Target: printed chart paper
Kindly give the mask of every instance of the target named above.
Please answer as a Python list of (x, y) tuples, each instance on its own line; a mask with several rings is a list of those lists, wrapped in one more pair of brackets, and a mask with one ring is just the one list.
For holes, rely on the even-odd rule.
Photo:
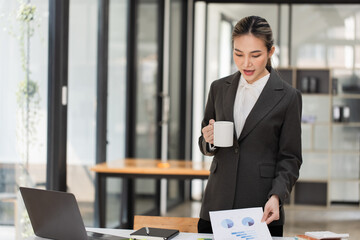
[(255, 208), (249, 208), (229, 210), (217, 211), (210, 211), (210, 218), (214, 236), (216, 240), (272, 240), (271, 236), (266, 223), (265, 222), (261, 223), (261, 220), (263, 215), (263, 211), (261, 207)]

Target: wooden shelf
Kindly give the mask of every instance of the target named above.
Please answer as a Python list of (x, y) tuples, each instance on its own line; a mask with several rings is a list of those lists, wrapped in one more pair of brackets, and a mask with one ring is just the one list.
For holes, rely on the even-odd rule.
[(333, 98), (346, 99), (360, 99), (360, 93), (358, 94), (342, 94), (332, 95)]
[(338, 182), (349, 182), (360, 183), (360, 180), (358, 179), (351, 179), (337, 178), (331, 178), (330, 182), (331, 181)]
[(303, 125), (309, 125), (307, 126), (316, 125), (328, 125), (329, 126), (333, 124), (334, 123), (328, 122), (316, 122), (316, 121), (312, 123), (302, 122)]
[[(341, 193), (329, 192), (334, 191), (331, 185), (339, 182), (356, 183), (360, 183), (360, 179), (333, 178), (331, 174), (333, 159), (338, 163), (344, 159), (340, 156), (349, 156), (352, 158), (360, 155), (360, 150), (334, 150), (333, 139), (337, 138), (336, 134), (339, 130), (344, 137), (353, 134), (359, 134), (360, 122), (333, 122), (333, 107), (336, 105), (342, 105), (352, 101), (357, 104), (356, 100), (360, 100), (360, 93), (347, 93), (339, 92), (333, 95), (333, 75), (334, 71), (329, 68), (299, 68), (291, 67), (289, 68), (281, 68), (277, 70), (283, 78), (294, 87), (300, 90), (303, 88), (302, 95), (306, 104), (316, 103), (316, 109), (313, 109), (308, 105), (303, 114), (304, 120), (307, 115), (311, 121), (310, 113), (323, 121), (306, 122), (302, 122), (303, 132), (306, 139), (302, 139), (307, 143), (305, 146), (310, 146), (306, 150), (303, 145), (303, 155), (304, 161), (310, 164), (317, 163), (324, 167), (322, 173), (321, 180), (315, 171), (304, 174), (306, 178), (299, 178), (296, 189), (295, 199), (290, 202), (294, 203), (319, 204), (331, 205), (332, 198)], [(309, 85), (315, 82), (309, 78), (316, 77), (316, 92), (314, 92), (314, 85)], [(321, 143), (322, 150), (316, 150), (314, 143)], [(358, 105), (354, 105), (350, 111), (358, 113)], [(341, 86), (344, 82), (339, 81), (334, 87)], [(359, 120), (355, 113), (352, 120)], [(318, 104), (322, 104), (327, 108), (320, 112), (323, 107)], [(319, 158), (321, 153), (326, 156), (323, 158)], [(352, 69), (348, 69), (350, 74), (353, 73)], [(323, 129), (318, 128), (323, 126)], [(322, 101), (323, 103), (317, 102)]]
[(323, 179), (309, 178), (304, 179), (300, 178), (299, 178), (297, 182), (304, 183), (327, 183), (328, 181), (327, 179)]
[(350, 155), (360, 155), (360, 150), (331, 150), (331, 153), (334, 154), (338, 154), (345, 155), (343, 154)]
[(332, 125), (335, 126), (339, 126), (354, 127), (360, 127), (360, 122), (333, 122)]
[(304, 153), (308, 153), (313, 154), (311, 153), (316, 154), (327, 154), (332, 153), (328, 150), (321, 150), (307, 149), (303, 149), (302, 152)]
[(305, 97), (319, 97), (330, 98), (331, 95), (330, 94), (322, 93), (302, 93), (302, 96)]

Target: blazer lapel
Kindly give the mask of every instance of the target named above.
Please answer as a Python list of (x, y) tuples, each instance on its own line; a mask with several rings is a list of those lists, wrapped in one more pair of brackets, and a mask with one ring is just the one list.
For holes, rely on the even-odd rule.
[(269, 80), (268, 81), (258, 99), (253, 108), (246, 119), (244, 127), (238, 140), (239, 141), (243, 140), (256, 126), (277, 104), (281, 100), (285, 93), (283, 89), (283, 83), (277, 73), (272, 69)]
[(224, 115), (226, 119), (232, 122), (234, 122), (234, 118), (233, 113), (234, 103), (238, 86), (238, 85), (240, 78), (240, 72), (236, 72), (226, 80), (226, 88), (225, 86), (223, 97), (224, 97), (223, 102), (223, 107)]

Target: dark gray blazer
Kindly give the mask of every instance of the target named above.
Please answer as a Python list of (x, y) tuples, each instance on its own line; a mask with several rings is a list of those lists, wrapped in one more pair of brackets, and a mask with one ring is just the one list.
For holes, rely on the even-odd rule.
[[(269, 79), (252, 110), (248, 116), (239, 139), (236, 139), (236, 133), (234, 133), (234, 142), (232, 147), (218, 148), (211, 153), (202, 135), (199, 139), (199, 146), (202, 153), (209, 156), (214, 156), (210, 169), (210, 173), (203, 199), (200, 217), (209, 221), (209, 211), (222, 210), (250, 207), (263, 207), (272, 194), (279, 195), (280, 205), (288, 198), (292, 188), (299, 176), (299, 170), (302, 163), (301, 144), (301, 123), (302, 101), (300, 92), (281, 79), (276, 70), (271, 69)], [(208, 125), (210, 119), (217, 121), (234, 121), (233, 112), (234, 103), (240, 77), (240, 71), (236, 73), (213, 82), (210, 89), (202, 123), (202, 128)], [(270, 225), (284, 225), (284, 210), (280, 206), (280, 219)]]

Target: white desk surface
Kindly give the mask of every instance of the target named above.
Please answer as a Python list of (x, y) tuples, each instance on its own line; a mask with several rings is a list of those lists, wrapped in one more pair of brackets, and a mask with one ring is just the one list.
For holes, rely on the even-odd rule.
[[(98, 228), (86, 228), (87, 231), (89, 231), (107, 234), (124, 237), (126, 238), (130, 238), (130, 233), (131, 233), (135, 230), (127, 229), (116, 229)], [(211, 238), (214, 236), (211, 234), (206, 234), (188, 233), (181, 233), (172, 239), (177, 240), (193, 240), (199, 238)], [(35, 237), (37, 236), (33, 236), (26, 239), (29, 240), (43, 240), (46, 238)]]
[[(113, 229), (109, 229), (91, 228), (87, 228), (88, 232), (89, 231), (104, 233), (110, 234), (118, 236), (126, 237), (130, 238), (130, 233), (134, 232), (134, 230)], [(212, 238), (213, 236), (212, 234), (208, 234), (188, 233), (181, 233), (175, 237), (171, 239), (176, 240), (193, 240), (199, 238)]]
[[(96, 228), (86, 228), (88, 232), (89, 231), (96, 232), (118, 236), (125, 237), (130, 237), (130, 233), (131, 233), (135, 230), (123, 229), (116, 229)], [(208, 234), (188, 233), (180, 233), (180, 234), (173, 238), (173, 240), (196, 240), (199, 238), (209, 238), (213, 239), (213, 235), (212, 234)], [(274, 237), (273, 240), (292, 240), (296, 238), (278, 237)], [(28, 240), (44, 240), (44, 238), (34, 236), (27, 239)]]

